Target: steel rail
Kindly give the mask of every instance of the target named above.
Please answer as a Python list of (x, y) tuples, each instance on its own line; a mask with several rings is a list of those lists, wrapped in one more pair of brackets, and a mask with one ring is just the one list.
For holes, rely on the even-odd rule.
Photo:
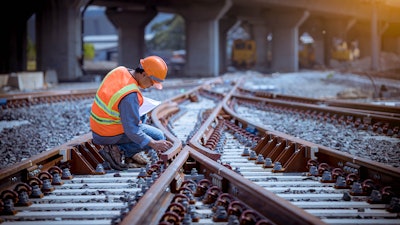
[[(94, 97), (96, 93), (97, 89), (81, 89), (77, 90), (63, 90), (33, 91), (21, 93), (0, 94), (0, 105), (2, 109), (11, 108), (17, 108), (40, 104), (49, 103), (60, 102), (70, 100), (76, 100), (89, 99)], [(178, 80), (172, 84), (168, 83), (164, 85), (164, 89), (170, 89), (191, 88), (199, 86), (201, 81), (191, 80), (193, 81)], [(219, 81), (221, 79), (212, 79), (209, 81), (202, 83), (207, 84)]]
[[(184, 181), (184, 174), (182, 168), (186, 166), (190, 168), (189, 173), (194, 168), (199, 168), (199, 171), (206, 172), (204, 177), (213, 180), (211, 173), (222, 177), (222, 181), (212, 184), (217, 185), (223, 181), (224, 185), (219, 187), (223, 191), (233, 196), (239, 200), (250, 209), (253, 206), (260, 206), (258, 199), (263, 194), (271, 204), (275, 197), (260, 192), (260, 187), (250, 185), (239, 175), (223, 166), (193, 150), (191, 151), (187, 145), (186, 150), (180, 151), (179, 155), (172, 161), (151, 186), (138, 200), (138, 201), (129, 212), (123, 213), (123, 207), (121, 210), (120, 220), (114, 220), (113, 223), (124, 224), (156, 224), (167, 210), (167, 206)], [(280, 212), (265, 210), (258, 208), (252, 210), (263, 216), (265, 220), (274, 221), (268, 224), (322, 224), (316, 218), (293, 207), (285, 208), (283, 203), (277, 203), (286, 212), (292, 212), (296, 219), (295, 223), (291, 222), (285, 217), (274, 217)], [(89, 133), (60, 147), (59, 149), (72, 151), (81, 146), (91, 143), (91, 137)], [(64, 219), (58, 222), (49, 217), (49, 221), (44, 220), (39, 223), (44, 224), (81, 224), (78, 214), (74, 220)], [(91, 174), (91, 176), (81, 177), (77, 176), (75, 179), (87, 180), (91, 179), (95, 176), (103, 176), (99, 174)], [(3, 224), (15, 224), (10, 220), (16, 216), (11, 215), (2, 217), (8, 220)], [(39, 222), (36, 220), (23, 222), (16, 220), (16, 224), (34, 224)], [(69, 158), (73, 158), (72, 152), (64, 152)], [(270, 205), (261, 204), (265, 208), (269, 208)], [(83, 204), (82, 207), (89, 207), (89, 204)], [(99, 220), (97, 223), (101, 224), (105, 220)], [(79, 187), (87, 184), (80, 182)], [(17, 213), (16, 217), (21, 219), (22, 217)], [(32, 219), (37, 216), (33, 212)], [(29, 207), (25, 207), (24, 211), (29, 210)], [(90, 158), (88, 156), (84, 156), (85, 160)], [(192, 159), (188, 163), (188, 158)], [(124, 177), (124, 173), (119, 173)], [(104, 203), (105, 208), (108, 203)], [(36, 208), (40, 208), (40, 203)], [(64, 216), (69, 215), (64, 212)], [(62, 217), (62, 214), (57, 215)], [(193, 165), (195, 159), (195, 166)], [(81, 174), (88, 174), (86, 172)]]
[[(225, 97), (224, 102), (224, 107), (217, 106), (211, 115), (202, 125), (199, 130), (188, 143), (191, 147), (217, 161), (223, 161), (221, 152), (218, 145), (223, 143), (220, 139), (222, 135), (220, 129), (218, 132), (218, 125), (230, 122), (236, 127), (233, 133), (240, 133), (241, 137), (248, 138), (250, 143), (260, 140), (256, 146), (242, 145), (248, 147), (255, 151), (255, 157), (262, 153), (263, 158), (269, 155), (273, 156), (271, 165), (273, 173), (308, 173), (309, 162), (320, 161), (314, 165), (326, 165), (326, 168), (321, 169), (317, 176), (322, 177), (322, 173), (326, 171), (330, 173), (333, 169), (342, 171), (350, 177), (355, 176), (359, 182), (363, 182), (363, 188), (368, 189), (369, 181), (378, 187), (384, 187), (393, 190), (399, 190), (399, 185), (400, 171), (396, 168), (391, 167), (365, 159), (358, 158), (346, 153), (342, 153), (314, 143), (309, 142), (278, 132), (269, 130), (257, 124), (250, 123), (232, 110), (230, 103), (234, 101), (237, 96), (233, 95), (230, 97)], [(390, 219), (382, 223), (396, 223), (400, 221)], [(275, 162), (278, 166), (278, 162), (281, 163), (282, 167), (273, 168)], [(368, 223), (372, 223), (383, 222), (378, 220), (373, 220)], [(331, 183), (335, 181), (332, 180), (322, 182)], [(396, 214), (386, 213), (389, 217)], [(259, 139), (253, 137), (256, 133)], [(351, 188), (347, 184), (345, 189)], [(399, 194), (392, 194), (394, 198)], [(346, 181), (353, 185), (352, 181)], [(333, 220), (325, 220), (334, 223)], [(208, 145), (209, 141), (214, 144)], [(211, 151), (216, 151), (213, 155)], [(341, 219), (339, 223), (345, 221)], [(343, 203), (344, 207), (347, 204)], [(253, 132), (246, 132), (249, 130)]]
[(233, 95), (232, 101), (237, 100), (251, 103), (255, 105), (267, 108), (272, 108), (276, 107), (284, 111), (288, 111), (302, 113), (312, 115), (316, 117), (320, 117), (323, 119), (332, 119), (341, 120), (346, 123), (351, 123), (355, 125), (364, 125), (367, 130), (369, 126), (377, 132), (383, 133), (386, 135), (389, 130), (393, 131), (392, 135), (396, 135), (400, 130), (400, 117), (395, 117), (387, 115), (375, 114), (368, 111), (353, 110), (348, 108), (325, 106), (310, 104), (295, 102), (290, 102), (249, 96), (237, 95)]
[[(206, 169), (208, 171), (214, 173), (223, 177), (223, 179), (228, 181), (227, 188), (231, 190), (235, 196), (245, 202), (254, 209), (255, 209), (271, 220), (278, 224), (325, 224), (317, 218), (292, 205), (288, 204), (277, 196), (265, 189), (245, 179), (241, 175), (236, 173), (231, 169), (205, 156), (195, 149), (190, 149), (191, 156), (195, 161), (200, 162), (200, 165), (209, 165)], [(201, 166), (200, 170), (204, 168)], [(291, 215), (289, 217), (285, 215)]]
[[(188, 188), (185, 182), (190, 180), (195, 181), (205, 178), (211, 181), (206, 192), (218, 190), (219, 196), (223, 192), (241, 202), (243, 206), (252, 212), (249, 217), (239, 218), (243, 223), (276, 224), (335, 224), (334, 219), (323, 219), (326, 212), (311, 210), (319, 206), (301, 202), (297, 205), (288, 201), (287, 196), (282, 194), (279, 188), (265, 187), (261, 179), (286, 179), (292, 177), (303, 179), (305, 185), (308, 179), (313, 180), (313, 185), (334, 187), (334, 179), (323, 181), (323, 174), (341, 170), (342, 175), (348, 175), (346, 190), (351, 190), (349, 186), (362, 181), (362, 192), (379, 191), (372, 186), (389, 187), (381, 194), (393, 199), (398, 196), (400, 171), (371, 161), (357, 158), (349, 154), (343, 153), (275, 131), (271, 131), (259, 124), (253, 124), (232, 109), (232, 103), (242, 96), (235, 95), (240, 79), (223, 88), (223, 93), (216, 91), (218, 85), (212, 82), (165, 101), (151, 112), (151, 122), (165, 132), (167, 139), (173, 142), (173, 147), (158, 156), (160, 160), (153, 162), (155, 167), (149, 167), (145, 176), (137, 169), (119, 172), (98, 170), (98, 164), (105, 161), (97, 152), (103, 147), (91, 143), (91, 134), (84, 135), (37, 157), (17, 164), (15, 168), (0, 170), (1, 190), (1, 200), (0, 209), (4, 211), (5, 205), (10, 203), (10, 198), (18, 198), (14, 192), (20, 193), (21, 183), (30, 182), (36, 176), (42, 177), (57, 166), (70, 168), (75, 177), (66, 178), (67, 187), (55, 186), (55, 192), (47, 191), (46, 197), (54, 195), (80, 181), (84, 188), (91, 186), (98, 192), (97, 184), (86, 183), (85, 178), (95, 183), (97, 179), (110, 181), (99, 185), (112, 186), (106, 191), (116, 193), (125, 187), (131, 195), (115, 195), (111, 198), (120, 203), (120, 212), (114, 209), (90, 219), (98, 224), (106, 223), (119, 224), (167, 224), (167, 219), (172, 223), (178, 223), (177, 211), (172, 211), (168, 208), (172, 205), (176, 206), (175, 198), (182, 195), (182, 190)], [(173, 128), (168, 127), (178, 114), (184, 109), (183, 105), (187, 104), (189, 108), (198, 102), (200, 98), (211, 98), (216, 102), (202, 119), (200, 126), (195, 128), (195, 133), (186, 142), (175, 135)], [(256, 160), (241, 153), (246, 148), (265, 158), (269, 156), (272, 160), (272, 167), (264, 168), (258, 173), (264, 177), (259, 178), (249, 177), (253, 172), (245, 171), (245, 167), (253, 168)], [(78, 211), (75, 216), (66, 212), (64, 216), (74, 219), (65, 219), (49, 222), (56, 224), (78, 224)], [(155, 180), (143, 191), (131, 187), (132, 184), (139, 185), (140, 178), (151, 178)], [(13, 218), (18, 218), (18, 213), (14, 215), (0, 215), (4, 224), (13, 224)], [(398, 221), (395, 213), (381, 212), (393, 218), (382, 219), (383, 222), (392, 223)], [(215, 192), (211, 192), (209, 196), (205, 195), (197, 200), (200, 204), (202, 198), (212, 197), (215, 204), (228, 204), (216, 200)], [(350, 196), (350, 199), (361, 198), (368, 199), (364, 192), (358, 197)], [(214, 223), (216, 221), (199, 219), (198, 223)], [(241, 165), (246, 165), (238, 172), (233, 166)], [(104, 207), (115, 207), (109, 202), (104, 202)], [(317, 167), (317, 174), (312, 174), (311, 167)], [(80, 190), (69, 190), (68, 193), (79, 193)], [(213, 210), (209, 209), (206, 217), (210, 217)], [(112, 183), (119, 178), (123, 183)], [(197, 187), (206, 189), (198, 182)], [(346, 202), (353, 207), (355, 202)], [(207, 205), (203, 202), (199, 208)], [(198, 118), (191, 118), (195, 123)], [(29, 211), (29, 206), (22, 209)], [(83, 193), (90, 189), (82, 189)], [(30, 221), (32, 225), (38, 221)], [(200, 172), (193, 174), (193, 170)], [(141, 196), (134, 195), (141, 192)], [(192, 125), (186, 128), (193, 129)], [(224, 134), (228, 139), (223, 139)], [(96, 198), (89, 195), (88, 198)]]
[[(366, 179), (371, 178), (380, 180), (385, 186), (392, 186), (396, 189), (400, 189), (400, 169), (382, 164), (368, 159), (359, 158), (347, 153), (334, 150), (325, 146), (303, 140), (286, 134), (281, 132), (270, 130), (262, 126), (250, 122), (242, 118), (225, 103), (224, 110), (233, 117), (228, 120), (235, 121), (234, 124), (239, 124), (244, 129), (248, 127), (256, 128), (261, 137), (263, 144), (266, 144), (274, 139), (280, 139), (275, 145), (282, 143), (288, 144), (283, 147), (286, 147), (292, 144), (299, 146), (297, 149), (304, 145), (306, 151), (304, 156), (309, 160), (316, 158), (328, 163), (330, 165), (335, 165), (344, 167), (348, 165), (351, 167), (357, 168), (360, 178)], [(261, 151), (261, 144), (257, 147), (254, 147), (259, 151)], [(287, 170), (289, 172), (295, 172), (298, 168), (294, 171)]]
[(68, 90), (50, 91), (40, 92), (22, 93), (12, 94), (0, 95), (0, 99), (2, 99), (1, 104), (2, 109), (11, 108), (16, 108), (25, 107), (33, 105), (48, 103), (60, 102), (70, 100), (79, 100), (93, 98), (96, 93), (96, 89), (90, 89), (86, 90)]
[(280, 100), (290, 102), (294, 102), (324, 106), (336, 107), (341, 108), (345, 108), (361, 112), (378, 115), (396, 117), (400, 117), (400, 107), (394, 106), (387, 106), (375, 104), (368, 103), (356, 102), (352, 101), (352, 102), (347, 101), (338, 99), (319, 99), (295, 96), (276, 94), (270, 92), (262, 91), (256, 91), (247, 89), (240, 87), (242, 88), (238, 88), (238, 93), (242, 95), (246, 95), (275, 100)]

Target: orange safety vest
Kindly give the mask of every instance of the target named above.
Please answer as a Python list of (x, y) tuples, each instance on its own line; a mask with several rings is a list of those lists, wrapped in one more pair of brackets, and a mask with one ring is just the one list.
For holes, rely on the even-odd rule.
[(143, 97), (139, 89), (139, 86), (137, 82), (132, 76), (126, 67), (119, 66), (108, 73), (103, 80), (97, 92), (91, 109), (90, 118), (90, 126), (92, 131), (101, 136), (113, 136), (123, 134), (124, 132), (120, 117), (118, 106), (121, 99), (125, 96), (136, 91), (138, 94), (139, 105), (143, 105)]

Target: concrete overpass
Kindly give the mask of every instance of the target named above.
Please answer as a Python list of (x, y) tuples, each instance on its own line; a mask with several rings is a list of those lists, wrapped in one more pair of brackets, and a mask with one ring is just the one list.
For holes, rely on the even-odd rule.
[[(298, 35), (306, 31), (311, 34), (319, 46), (316, 50), (321, 62), (328, 66), (332, 38), (337, 37), (347, 40), (358, 39), (362, 54), (371, 56), (371, 70), (379, 70), (379, 51), (387, 51), (400, 54), (400, 0), (333, 0), (329, 1), (317, 0), (193, 0), (189, 1), (169, 0), (16, 0), (10, 2), (4, 2), (1, 8), (1, 23), (2, 33), (1, 38), (0, 73), (8, 73), (26, 70), (27, 21), (32, 15), (36, 15), (36, 37), (37, 69), (44, 71), (50, 69), (56, 70), (60, 81), (72, 81), (82, 76), (82, 18), (86, 7), (90, 5), (106, 6), (107, 17), (117, 27), (119, 38), (119, 64), (133, 67), (136, 62), (144, 56), (144, 27), (160, 12), (176, 13), (182, 15), (185, 20), (187, 61), (184, 74), (189, 77), (204, 76), (216, 76), (225, 71), (226, 33), (238, 20), (244, 20), (251, 24), (253, 38), (257, 44), (257, 68), (261, 71), (270, 71), (289, 72), (298, 70)], [(271, 68), (266, 68), (267, 54), (267, 43), (266, 38), (268, 34), (272, 34), (272, 59)]]

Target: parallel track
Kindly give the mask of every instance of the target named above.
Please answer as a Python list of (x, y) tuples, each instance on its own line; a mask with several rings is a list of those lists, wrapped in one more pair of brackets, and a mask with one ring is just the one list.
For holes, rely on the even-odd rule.
[[(211, 82), (164, 102), (151, 113), (152, 122), (166, 133), (167, 138), (175, 144), (172, 148), (160, 155), (149, 152), (146, 156), (153, 162), (144, 169), (131, 169), (124, 171), (103, 170), (100, 165), (104, 161), (97, 151), (103, 147), (91, 144), (91, 133), (0, 172), (1, 187), (2, 224), (191, 224), (234, 224), (234, 220), (242, 224), (400, 224), (399, 207), (400, 173), (398, 169), (343, 153), (278, 132), (269, 130), (258, 124), (253, 124), (233, 110), (233, 105), (240, 101), (253, 102), (255, 98), (246, 93), (246, 98), (236, 89), (241, 80), (228, 83)], [(41, 188), (44, 197), (31, 197), (37, 183)], [(52, 184), (53, 188), (45, 188), (48, 178), (55, 183), (59, 175), (63, 184)], [(25, 191), (30, 196), (24, 206), (20, 206)], [(390, 118), (390, 129), (394, 130), (396, 119)], [(390, 116), (377, 113), (375, 118), (382, 119)], [(353, 115), (360, 113), (359, 109), (352, 111)], [(63, 174), (69, 171), (72, 175)]]
[(351, 124), (356, 128), (375, 131), (375, 132), (389, 136), (400, 137), (400, 107), (389, 106), (385, 106), (363, 103), (351, 103), (343, 101), (333, 100), (324, 100), (281, 95), (276, 95), (267, 92), (253, 91), (242, 89), (238, 89), (240, 94), (234, 96), (236, 100), (252, 104), (262, 109), (264, 108), (274, 109), (291, 113), (306, 114), (321, 120), (329, 121), (334, 120), (334, 121), (346, 124)]
[(370, 112), (374, 114), (379, 114), (396, 117), (400, 117), (399, 107), (393, 106), (387, 106), (374, 104), (355, 102), (351, 102), (342, 100), (324, 99), (320, 99), (292, 96), (287, 95), (275, 94), (271, 92), (250, 90), (243, 88), (238, 88), (239, 94), (253, 96), (262, 98), (278, 100), (282, 100), (288, 102), (295, 102), (309, 104), (330, 106), (333, 107), (347, 108), (353, 110), (361, 110)]
[(89, 90), (68, 91), (70, 90), (62, 91), (57, 91), (37, 92), (16, 94), (10, 95), (8, 94), (4, 95), (0, 95), (0, 99), (3, 100), (1, 105), (0, 105), (2, 109), (11, 108), (15, 108), (28, 107), (33, 105), (60, 102), (93, 98), (96, 93), (97, 89), (87, 89)]

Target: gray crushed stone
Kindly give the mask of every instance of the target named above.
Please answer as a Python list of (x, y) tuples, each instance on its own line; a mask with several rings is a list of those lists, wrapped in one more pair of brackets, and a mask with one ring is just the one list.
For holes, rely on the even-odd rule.
[[(74, 138), (90, 131), (88, 122), (92, 99), (85, 100), (38, 105), (27, 108), (0, 110), (0, 154), (1, 160), (0, 169), (24, 160), (32, 156), (56, 147)], [(331, 71), (290, 73), (286, 74), (262, 74), (250, 71), (227, 73), (226, 77), (245, 77), (244, 87), (252, 89), (265, 90), (280, 94), (318, 98), (337, 98), (338, 94), (351, 90), (370, 90), (384, 82), (389, 88), (400, 89), (400, 84), (396, 82), (385, 81), (385, 80), (373, 82), (368, 78), (350, 74), (339, 74)], [(398, 162), (393, 164), (390, 160), (394, 154), (400, 155), (398, 142), (393, 148), (384, 146), (392, 146), (388, 140), (379, 140), (380, 145), (376, 148), (376, 139), (370, 139), (364, 140), (362, 135), (355, 141), (352, 137), (354, 133), (340, 134), (342, 138), (348, 137), (352, 139), (332, 140), (332, 135), (320, 131), (299, 129), (287, 118), (278, 118), (274, 119), (279, 122), (282, 130), (300, 138), (315, 137), (315, 141), (323, 144), (325, 140), (329, 140), (331, 145), (336, 145), (352, 154), (367, 157), (362, 151), (372, 152), (368, 157), (380, 162), (391, 164), (396, 167), (400, 166)], [(163, 101), (185, 92), (185, 88), (160, 90), (145, 91), (144, 96)], [(287, 128), (283, 128), (284, 121), (293, 124)], [(374, 101), (370, 97), (362, 101)], [(385, 149), (383, 153), (376, 150), (380, 148)], [(326, 127), (314, 128), (319, 130), (326, 129)], [(368, 91), (361, 94), (372, 95)], [(310, 127), (314, 126), (311, 122)], [(375, 157), (370, 156), (373, 153)]]

